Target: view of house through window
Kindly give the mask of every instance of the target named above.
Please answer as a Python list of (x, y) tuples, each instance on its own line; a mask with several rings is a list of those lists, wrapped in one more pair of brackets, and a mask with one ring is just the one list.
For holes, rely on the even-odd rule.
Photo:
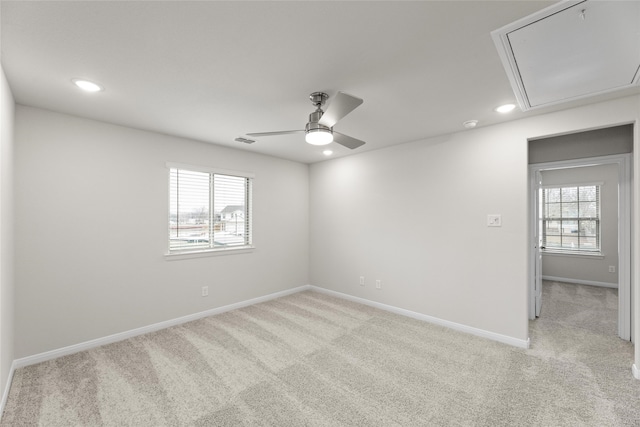
[(251, 244), (251, 218), (250, 214), (251, 178), (246, 177), (174, 168), (170, 168), (169, 197), (170, 204), (169, 213), (169, 252), (213, 249), (237, 246), (246, 246)]
[(578, 186), (541, 188), (541, 199), (542, 245), (548, 251), (593, 252), (600, 252), (600, 185), (582, 185)]

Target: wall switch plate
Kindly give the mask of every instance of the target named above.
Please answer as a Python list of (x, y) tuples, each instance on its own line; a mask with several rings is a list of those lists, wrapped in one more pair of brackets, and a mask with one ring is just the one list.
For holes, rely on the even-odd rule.
[(611, 273), (615, 273), (616, 271), (616, 267), (614, 266), (609, 266), (608, 272), (609, 271)]
[(203, 286), (202, 289), (202, 296), (204, 297), (208, 296), (208, 286)]
[(501, 227), (501, 215), (499, 214), (489, 214), (487, 217), (487, 225), (490, 227)]
[(365, 282), (365, 280), (364, 276), (360, 276), (359, 280), (359, 284), (362, 286), (364, 286)]
[(375, 283), (376, 289), (381, 289), (381, 280), (377, 279)]

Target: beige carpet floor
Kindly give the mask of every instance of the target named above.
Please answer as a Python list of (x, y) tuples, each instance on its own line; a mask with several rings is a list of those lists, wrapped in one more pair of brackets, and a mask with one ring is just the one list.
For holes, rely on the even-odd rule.
[(314, 292), (304, 292), (17, 370), (0, 426), (628, 426), (640, 426), (640, 382), (631, 376), (632, 345), (615, 337), (617, 296), (615, 290), (547, 282), (544, 286), (542, 317), (531, 323), (532, 348), (527, 351)]

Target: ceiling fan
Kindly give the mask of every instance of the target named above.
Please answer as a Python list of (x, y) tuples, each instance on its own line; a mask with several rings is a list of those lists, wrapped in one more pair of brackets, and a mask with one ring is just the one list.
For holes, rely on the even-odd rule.
[(335, 142), (348, 148), (353, 149), (358, 148), (366, 143), (333, 130), (333, 126), (340, 120), (364, 102), (363, 100), (343, 92), (338, 92), (325, 112), (321, 109), (329, 97), (325, 92), (314, 92), (309, 97), (316, 110), (309, 115), (309, 121), (306, 125), (304, 130), (297, 130), (254, 133), (246, 134), (253, 137), (272, 136), (290, 134), (304, 133), (306, 142), (313, 145), (326, 145), (332, 142)]

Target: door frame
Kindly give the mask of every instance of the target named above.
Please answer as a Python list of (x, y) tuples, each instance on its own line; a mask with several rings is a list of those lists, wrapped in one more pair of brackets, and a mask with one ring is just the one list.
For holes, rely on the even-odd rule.
[(538, 245), (536, 233), (536, 225), (539, 220), (539, 210), (536, 202), (539, 185), (536, 178), (541, 171), (552, 169), (560, 169), (611, 164), (618, 164), (618, 267), (618, 336), (627, 341), (632, 340), (631, 293), (631, 255), (632, 183), (632, 153), (622, 154), (533, 164), (529, 165), (530, 235), (530, 242), (536, 247), (530, 251), (529, 270), (529, 319), (535, 319), (536, 265), (538, 253)]
[(533, 205), (536, 211), (535, 218), (533, 222), (533, 233), (535, 244), (535, 265), (534, 288), (532, 291), (532, 302), (533, 306), (531, 310), (531, 318), (532, 320), (536, 318), (540, 315), (542, 302), (542, 256), (541, 247), (542, 241), (541, 236), (540, 205), (540, 188), (542, 176), (541, 171), (539, 169), (531, 173), (534, 180)]

